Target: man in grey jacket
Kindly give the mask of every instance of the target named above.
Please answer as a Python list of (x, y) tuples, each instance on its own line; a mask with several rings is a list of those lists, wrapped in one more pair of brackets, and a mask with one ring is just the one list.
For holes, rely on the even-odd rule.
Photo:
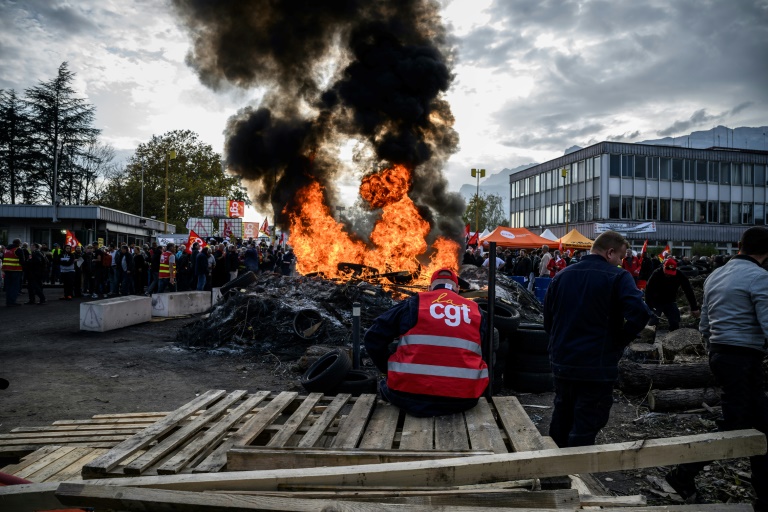
[[(756, 226), (745, 231), (740, 242), (740, 252), (725, 265), (715, 270), (705, 281), (703, 304), (701, 310), (700, 332), (709, 341), (709, 360), (711, 369), (722, 390), (722, 409), (723, 419), (719, 426), (720, 430), (755, 429), (768, 434), (768, 403), (762, 379), (762, 361), (768, 350), (768, 273), (761, 266), (768, 258), (768, 228)], [(689, 501), (697, 499), (694, 478), (706, 463), (694, 463), (677, 466), (665, 478), (681, 497)], [(750, 457), (752, 473), (751, 482), (757, 497), (754, 507), (756, 511), (768, 511), (768, 454)]]

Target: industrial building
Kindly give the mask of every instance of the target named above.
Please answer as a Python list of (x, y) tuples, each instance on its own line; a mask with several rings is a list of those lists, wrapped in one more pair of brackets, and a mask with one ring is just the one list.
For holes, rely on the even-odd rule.
[[(148, 243), (152, 237), (163, 233), (165, 222), (146, 218), (100, 206), (88, 205), (59, 206), (43, 205), (7, 205), (0, 205), (0, 244), (4, 245), (16, 238), (26, 242), (44, 243), (51, 247), (53, 243), (64, 244), (66, 230), (70, 230), (83, 245), (95, 242), (110, 243)], [(168, 233), (175, 233), (175, 225), (168, 224)]]
[[(766, 188), (767, 180), (768, 151), (718, 147), (699, 149), (671, 146), (608, 142), (601, 142), (510, 175), (510, 226), (527, 228), (536, 232), (548, 228), (559, 237), (574, 228), (593, 240), (599, 233), (601, 227), (596, 224), (623, 225), (634, 249), (639, 249), (647, 238), (650, 247), (669, 245), (676, 254), (689, 255), (693, 243), (714, 244), (722, 253), (735, 253), (740, 236), (748, 226), (767, 224), (768, 216)], [(655, 232), (633, 233), (633, 228), (647, 222), (654, 222)]]

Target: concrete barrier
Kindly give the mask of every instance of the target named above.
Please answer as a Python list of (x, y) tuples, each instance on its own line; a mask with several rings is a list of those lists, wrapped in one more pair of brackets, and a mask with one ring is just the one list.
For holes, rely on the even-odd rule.
[(212, 304), (217, 304), (218, 300), (222, 298), (221, 288), (219, 287), (215, 287), (217, 288), (212, 288), (212, 293), (211, 291), (212, 299)]
[(152, 302), (149, 297), (135, 296), (127, 296), (106, 299), (80, 304), (80, 330), (88, 331), (103, 332), (150, 321), (152, 316)]
[(152, 311), (151, 312), (152, 316), (161, 317), (170, 317), (201, 313), (207, 310), (211, 307), (211, 293), (203, 291), (186, 291), (182, 292), (174, 292), (153, 294), (151, 298)]

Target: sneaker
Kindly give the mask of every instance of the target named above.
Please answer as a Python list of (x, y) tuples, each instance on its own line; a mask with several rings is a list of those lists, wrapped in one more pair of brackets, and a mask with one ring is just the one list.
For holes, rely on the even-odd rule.
[(674, 469), (665, 475), (665, 480), (686, 503), (695, 503), (697, 498), (697, 490), (695, 485), (695, 481), (693, 477), (686, 477), (681, 475), (679, 469)]

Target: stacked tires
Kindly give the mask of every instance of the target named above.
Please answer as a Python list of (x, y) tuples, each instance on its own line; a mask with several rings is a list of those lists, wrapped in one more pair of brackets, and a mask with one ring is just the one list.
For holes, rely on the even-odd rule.
[(537, 393), (553, 391), (554, 386), (548, 351), (548, 336), (541, 324), (520, 324), (509, 346), (504, 382), (507, 387), (520, 392), (530, 392)]
[[(510, 341), (514, 336), (518, 328), (520, 321), (520, 313), (512, 304), (501, 300), (496, 300), (494, 304), (494, 335), (493, 346), (494, 352), (492, 394), (501, 391), (505, 384), (505, 377), (506, 367), (510, 350)], [(489, 302), (485, 299), (477, 299), (476, 301), (480, 309), (487, 315)]]
[(361, 370), (352, 369), (352, 362), (345, 350), (337, 349), (325, 354), (309, 367), (300, 380), (301, 385), (309, 392), (318, 392), (326, 394), (334, 394), (347, 393), (357, 396), (366, 393), (377, 393), (376, 377)]

